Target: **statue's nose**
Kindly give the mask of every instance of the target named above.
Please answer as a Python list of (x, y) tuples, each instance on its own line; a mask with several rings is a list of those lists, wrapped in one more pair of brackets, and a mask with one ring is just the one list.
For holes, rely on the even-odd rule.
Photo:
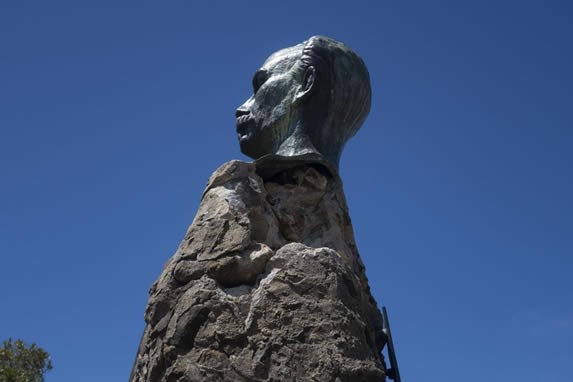
[(251, 96), (240, 106), (237, 108), (236, 113), (235, 112), (237, 118), (244, 115), (250, 114), (251, 107), (252, 107), (254, 102), (254, 98), (255, 97)]
[(238, 118), (244, 115), (248, 115), (249, 114), (249, 110), (244, 106), (246, 105), (243, 105), (238, 108), (237, 109), (235, 113), (236, 117), (237, 118)]

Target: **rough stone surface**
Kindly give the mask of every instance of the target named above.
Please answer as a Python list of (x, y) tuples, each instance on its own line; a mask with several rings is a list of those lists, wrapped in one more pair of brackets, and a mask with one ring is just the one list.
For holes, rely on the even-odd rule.
[(257, 175), (255, 164), (233, 161), (225, 164), (214, 173), (209, 181), (196, 216), (178, 249), (152, 287), (145, 315), (146, 325), (130, 380), (136, 382), (243, 381), (385, 381), (385, 366), (380, 352), (383, 346), (382, 319), (371, 294), (357, 250), (340, 180), (310, 165), (295, 167), (264, 179)]

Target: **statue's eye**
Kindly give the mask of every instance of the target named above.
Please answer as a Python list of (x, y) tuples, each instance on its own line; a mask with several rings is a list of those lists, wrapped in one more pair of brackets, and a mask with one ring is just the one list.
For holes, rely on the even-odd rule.
[(264, 83), (268, 78), (268, 74), (265, 70), (260, 70), (255, 73), (255, 74), (253, 78), (253, 92), (256, 94), (259, 89)]

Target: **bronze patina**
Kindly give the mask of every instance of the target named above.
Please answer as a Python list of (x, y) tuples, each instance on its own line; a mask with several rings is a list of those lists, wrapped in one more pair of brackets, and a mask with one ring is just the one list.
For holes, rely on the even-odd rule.
[(313, 36), (305, 42), (273, 53), (256, 72), (253, 78), (253, 95), (236, 110), (236, 125), (241, 151), (256, 161), (259, 168), (276, 169), (300, 162), (309, 162), (324, 165), (333, 175), (338, 173), (340, 156), (346, 142), (358, 131), (370, 110), (371, 94), (369, 75), (364, 62), (354, 51), (344, 44), (324, 36)]

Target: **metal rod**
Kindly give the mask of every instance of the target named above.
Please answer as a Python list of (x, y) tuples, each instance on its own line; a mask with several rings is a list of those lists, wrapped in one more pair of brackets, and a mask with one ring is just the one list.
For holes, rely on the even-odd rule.
[(386, 371), (388, 377), (396, 382), (401, 382), (401, 380), (397, 361), (393, 341), (389, 321), (387, 312), (386, 307), (382, 307), (383, 319), (383, 330), (387, 340), (387, 347), (388, 355), (390, 363), (390, 369)]

